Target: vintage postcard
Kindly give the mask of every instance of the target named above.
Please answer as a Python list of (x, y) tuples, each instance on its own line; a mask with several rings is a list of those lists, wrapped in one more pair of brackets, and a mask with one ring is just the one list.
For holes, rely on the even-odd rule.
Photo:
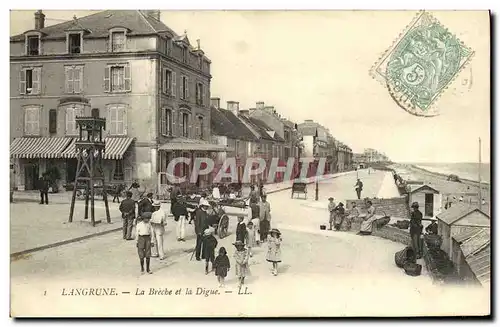
[(382, 317), (487, 316), (491, 314), (490, 77), (490, 13), (486, 11), (293, 11), (46, 10), (12, 10), (10, 16), (10, 311), (11, 317)]

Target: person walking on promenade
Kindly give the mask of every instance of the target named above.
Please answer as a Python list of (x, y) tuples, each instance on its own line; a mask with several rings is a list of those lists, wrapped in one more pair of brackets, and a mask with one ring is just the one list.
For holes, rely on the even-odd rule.
[(41, 199), (40, 204), (44, 204), (48, 205), (48, 195), (49, 185), (48, 176), (45, 174), (43, 174), (42, 177), (40, 177), (39, 181), (38, 186), (40, 193), (40, 197)]
[(177, 241), (182, 242), (186, 241), (185, 240), (185, 231), (186, 221), (189, 214), (183, 200), (176, 200), (173, 204), (171, 208), (171, 213), (172, 213), (174, 217), (174, 221), (176, 222), (176, 231)]
[(116, 199), (119, 204), (120, 202), (120, 196), (123, 191), (125, 187), (121, 182), (120, 184), (118, 184), (114, 193), (113, 199), (112, 201), (114, 204)]
[(412, 247), (415, 252), (417, 259), (419, 259), (422, 257), (421, 253), (420, 240), (423, 228), (422, 221), (423, 215), (419, 210), (419, 206), (418, 202), (413, 202), (411, 206), (410, 227), (410, 231), (411, 241)]
[(163, 244), (164, 239), (165, 227), (167, 224), (167, 215), (165, 211), (161, 207), (160, 201), (153, 201), (153, 210), (151, 218), (152, 232), (153, 230), (152, 237), (153, 246), (152, 249), (152, 257), (159, 257), (160, 260), (164, 260), (165, 256)]
[(252, 221), (251, 221), (247, 224), (246, 237), (246, 243), (248, 248), (249, 256), (251, 257), (253, 256), (252, 249), (252, 248), (256, 246), (256, 231), (254, 227), (254, 225)]
[(138, 214), (140, 215), (145, 212), (153, 212), (153, 193), (149, 192), (146, 197), (147, 198), (143, 198), (138, 204)]
[(214, 230), (212, 227), (209, 227), (204, 231), (203, 240), (202, 259), (205, 259), (205, 274), (209, 273), (208, 265), (209, 267), (209, 262), (211, 262), (212, 266), (212, 270), (214, 269), (215, 253), (215, 247), (216, 249), (218, 243), (216, 238), (213, 236)]
[(236, 230), (236, 241), (240, 241), (243, 243), (245, 243), (246, 235), (247, 231), (246, 226), (244, 222), (244, 216), (238, 216), (238, 224)]
[(126, 198), (120, 204), (119, 209), (122, 215), (123, 227), (123, 240), (132, 240), (132, 234), (133, 224), (135, 217), (135, 201), (132, 200), (132, 192), (128, 191), (126, 193)]
[(274, 227), (270, 232), (268, 239), (268, 250), (266, 258), (267, 261), (272, 263), (272, 274), (277, 277), (278, 271), (278, 265), (281, 261), (281, 244), (282, 240), (281, 238), (281, 234), (279, 230)]
[(173, 209), (175, 204), (178, 200), (179, 195), (181, 195), (181, 191), (179, 186), (178, 184), (174, 184), (171, 190), (170, 195), (170, 203), (171, 201), (170, 213), (173, 214)]
[(200, 257), (203, 243), (203, 234), (208, 225), (207, 223), (208, 217), (207, 211), (209, 207), (208, 201), (204, 199), (201, 199), (199, 208), (196, 209), (195, 214), (195, 233), (197, 237), (196, 240), (195, 253), (197, 261), (202, 261)]
[(138, 253), (140, 261), (141, 269), (141, 273), (144, 274), (144, 259), (146, 259), (146, 270), (148, 274), (152, 274), (150, 267), (151, 247), (151, 241), (152, 229), (151, 225), (149, 221), (151, 217), (151, 213), (146, 211), (143, 215), (138, 217), (138, 222), (136, 226), (136, 236)]
[(213, 264), (213, 270), (215, 271), (215, 275), (216, 275), (219, 283), (219, 287), (224, 287), (225, 285), (225, 277), (227, 277), (227, 273), (230, 269), (230, 263), (229, 258), (228, 258), (226, 249), (224, 247), (220, 247), (218, 256), (216, 258)]
[(329, 230), (332, 230), (335, 217), (335, 211), (336, 205), (333, 197), (331, 197), (327, 200), (329, 200), (328, 208), (329, 216), (329, 226), (330, 224)]
[(267, 196), (263, 194), (262, 199), (261, 203), (260, 201), (259, 212), (260, 215), (259, 220), (260, 220), (259, 225), (260, 240), (263, 242), (267, 240), (268, 233), (271, 227), (271, 213), (270, 215), (271, 209), (270, 204), (267, 200)]
[(368, 207), (367, 209), (367, 213), (366, 217), (364, 217), (362, 222), (361, 223), (360, 230), (358, 234), (359, 235), (371, 235), (372, 233), (373, 228), (373, 224), (376, 219), (375, 214), (375, 209), (372, 203), (372, 201), (368, 200), (367, 199), (366, 203)]
[(363, 185), (362, 181), (358, 178), (356, 184), (355, 183), (355, 188), (358, 200), (361, 198), (361, 193), (363, 189)]
[(236, 269), (235, 273), (238, 278), (239, 282), (239, 288), (244, 284), (244, 278), (248, 275), (249, 271), (248, 263), (249, 257), (248, 252), (245, 247), (244, 243), (240, 241), (236, 241), (236, 242), (232, 244), (236, 247), (236, 252), (234, 253), (234, 257), (236, 264)]

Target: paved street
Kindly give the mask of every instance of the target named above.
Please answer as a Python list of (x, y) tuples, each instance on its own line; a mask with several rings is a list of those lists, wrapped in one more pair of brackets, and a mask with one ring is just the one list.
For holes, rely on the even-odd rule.
[[(402, 248), (401, 244), (374, 237), (362, 237), (348, 233), (319, 230), (319, 224), (327, 222), (327, 197), (334, 196), (338, 202), (355, 197), (356, 172), (320, 183), (319, 202), (314, 201), (314, 185), (309, 186), (308, 200), (290, 199), (290, 190), (269, 195), (272, 209), (272, 224), (283, 231), (282, 262), (279, 275), (275, 277), (269, 273), (270, 264), (265, 261), (266, 247), (258, 248), (250, 262), (251, 275), (247, 282), (248, 291), (253, 295), (237, 295), (234, 267), (229, 273), (226, 290), (234, 292), (220, 295), (172, 297), (168, 296), (139, 298), (144, 307), (137, 307), (136, 287), (149, 291), (149, 287), (176, 289), (199, 287), (217, 289), (216, 276), (204, 274), (204, 263), (190, 260), (194, 239), (193, 226), (189, 225), (187, 243), (175, 242), (173, 219), (169, 221), (165, 242), (167, 253), (167, 261), (152, 260), (153, 275), (140, 275), (135, 241), (122, 241), (120, 231), (76, 243), (34, 253), (11, 263), (12, 306), (22, 305), (25, 311), (47, 315), (54, 314), (44, 306), (44, 311), (40, 312), (39, 301), (50, 301), (57, 309), (57, 314), (64, 312), (78, 313), (75, 300), (90, 316), (106, 307), (106, 315), (131, 315), (149, 306), (153, 315), (213, 315), (215, 311), (219, 316), (243, 314), (247, 315), (264, 314), (263, 303), (269, 306), (268, 311), (274, 315), (416, 315), (421, 314), (434, 315), (458, 312), (462, 314), (484, 312), (489, 309), (483, 305), (490, 297), (475, 294), (475, 303), (458, 303), (452, 300), (465, 295), (460, 292), (477, 292), (472, 290), (457, 290), (434, 285), (424, 268), (422, 276), (410, 277), (394, 265), (394, 253)], [(63, 287), (116, 287), (124, 300), (131, 299), (130, 304), (125, 301), (106, 301), (106, 297), (66, 297), (60, 296)], [(378, 193), (386, 176), (385, 172), (368, 173), (360, 172), (364, 185), (363, 197), (373, 197)], [(233, 265), (235, 218), (231, 218), (230, 230), (234, 233), (219, 242), (219, 246), (226, 246)], [(236, 305), (225, 306), (228, 300)], [(33, 296), (22, 296), (29, 291)], [(124, 290), (133, 294), (121, 294)]]

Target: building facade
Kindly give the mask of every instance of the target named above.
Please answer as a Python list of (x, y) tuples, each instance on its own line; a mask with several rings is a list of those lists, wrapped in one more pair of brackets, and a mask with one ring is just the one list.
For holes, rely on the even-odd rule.
[[(68, 183), (74, 180), (76, 165), (74, 139), (76, 133), (75, 116), (98, 116), (107, 118), (106, 139), (105, 174), (109, 182), (130, 182), (136, 178), (153, 187), (159, 182), (158, 173), (164, 171), (170, 159), (188, 148), (190, 157), (196, 152), (217, 151), (221, 148), (209, 147), (210, 123), (210, 62), (199, 46), (193, 47), (185, 34), (179, 36), (161, 22), (159, 11), (109, 10), (63, 23), (45, 27), (44, 16), (39, 10), (35, 15), (35, 28), (10, 39), (11, 104), (11, 153), (17, 169), (16, 184), (20, 190), (35, 188), (34, 182), (42, 172), (53, 166), (61, 171), (61, 180)], [(191, 147), (182, 146), (186, 139)]]

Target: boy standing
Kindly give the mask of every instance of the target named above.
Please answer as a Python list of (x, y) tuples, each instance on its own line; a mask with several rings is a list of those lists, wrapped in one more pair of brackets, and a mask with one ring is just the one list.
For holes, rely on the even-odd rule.
[(329, 226), (330, 224), (329, 230), (332, 230), (335, 216), (335, 209), (336, 207), (333, 196), (332, 198), (331, 196), (329, 199), (328, 209), (329, 213)]
[(138, 217), (138, 222), (136, 226), (136, 234), (138, 254), (139, 256), (141, 268), (141, 273), (144, 274), (144, 259), (146, 259), (146, 270), (148, 274), (152, 274), (150, 268), (151, 246), (151, 242), (152, 228), (149, 222), (151, 216), (151, 212), (147, 212)]

